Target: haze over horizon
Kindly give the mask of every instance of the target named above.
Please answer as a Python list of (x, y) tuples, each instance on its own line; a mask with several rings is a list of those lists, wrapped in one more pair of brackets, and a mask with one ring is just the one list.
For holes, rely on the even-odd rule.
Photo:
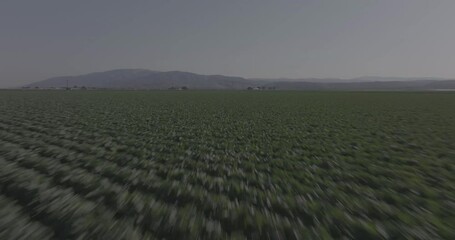
[(386, 0), (382, 1), (364, 0), (327, 1), (323, 0), (285, 1), (210, 1), (206, 0), (186, 1), (127, 1), (112, 0), (63, 2), (55, 0), (30, 1), (24, 0), (5, 0), (0, 3), (0, 26), (2, 33), (0, 40), (0, 87), (14, 87), (51, 77), (82, 74), (121, 68), (142, 68), (160, 71), (178, 70), (206, 74), (216, 74), (249, 78), (354, 78), (362, 76), (455, 78), (455, 47), (455, 32), (452, 25), (455, 21), (455, 0)]

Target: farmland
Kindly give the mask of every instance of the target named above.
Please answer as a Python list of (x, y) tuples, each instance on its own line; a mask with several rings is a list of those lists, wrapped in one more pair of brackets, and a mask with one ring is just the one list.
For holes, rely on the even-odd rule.
[(407, 92), (294, 92), (196, 91), (0, 91), (0, 239), (74, 239), (78, 238), (103, 239), (319, 239), (341, 238), (362, 239), (455, 239), (455, 93)]

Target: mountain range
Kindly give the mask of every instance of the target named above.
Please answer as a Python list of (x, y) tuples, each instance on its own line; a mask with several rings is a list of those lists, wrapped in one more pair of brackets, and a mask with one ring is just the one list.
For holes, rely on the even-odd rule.
[(432, 78), (394, 78), (372, 77), (365, 77), (349, 79), (338, 79), (332, 78), (324, 79), (320, 78), (292, 79), (279, 78), (275, 79), (249, 79), (245, 78), (219, 75), (204, 75), (187, 72), (175, 71), (162, 72), (143, 69), (118, 69), (109, 71), (92, 73), (83, 75), (56, 77), (40, 81), (24, 86), (26, 88), (63, 88), (70, 87), (104, 89), (176, 89), (180, 88), (197, 89), (235, 90), (248, 89), (266, 89), (289, 90), (442, 90), (455, 89), (455, 80), (440, 79)]

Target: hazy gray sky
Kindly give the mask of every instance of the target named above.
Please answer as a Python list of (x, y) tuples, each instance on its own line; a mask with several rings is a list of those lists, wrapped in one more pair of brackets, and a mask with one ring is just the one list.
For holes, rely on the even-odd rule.
[(0, 0), (0, 87), (15, 86), (53, 76), (70, 75), (121, 68), (145, 68), (153, 70), (177, 70), (208, 74), (219, 74), (249, 77), (287, 77), (291, 78), (322, 77), (333, 77), (348, 78), (366, 75), (416, 77), (431, 76), (436, 77), (455, 78), (455, 0), (242, 0), (77, 0)]

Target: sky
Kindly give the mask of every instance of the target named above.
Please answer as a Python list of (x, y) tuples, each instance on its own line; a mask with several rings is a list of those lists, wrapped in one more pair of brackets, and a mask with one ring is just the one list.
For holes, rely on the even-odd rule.
[(74, 75), (120, 68), (143, 68), (160, 71), (178, 70), (206, 74), (219, 74), (255, 78), (351, 78), (363, 76), (428, 77), (455, 78), (455, 0), (228, 0), (77, 0), (0, 0), (0, 87), (14, 87), (51, 77), (66, 75)]

